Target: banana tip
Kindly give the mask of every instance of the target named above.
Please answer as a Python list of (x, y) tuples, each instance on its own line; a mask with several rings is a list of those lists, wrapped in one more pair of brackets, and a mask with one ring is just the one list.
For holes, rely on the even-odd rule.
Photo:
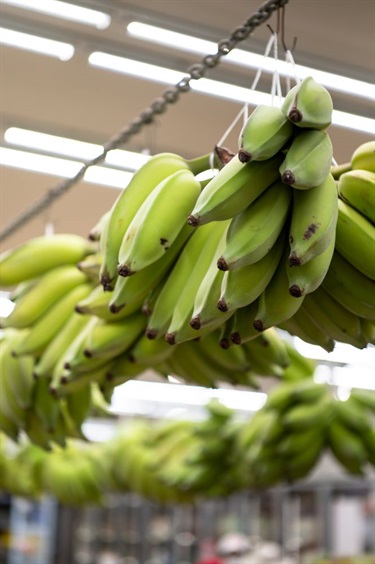
[(228, 270), (228, 266), (224, 257), (220, 257), (217, 261), (217, 266), (219, 270), (226, 271)]
[(146, 337), (151, 340), (157, 339), (156, 338), (158, 333), (157, 330), (152, 329), (148, 328), (147, 328), (145, 332)]
[(252, 155), (248, 152), (245, 150), (241, 148), (238, 153), (238, 157), (241, 163), (245, 164), (251, 161), (252, 157)]
[(200, 329), (201, 325), (201, 321), (199, 315), (198, 315), (194, 317), (190, 320), (190, 325), (193, 329), (198, 330)]
[(221, 338), (219, 341), (219, 346), (223, 349), (227, 350), (229, 349), (231, 344), (228, 338)]
[(289, 292), (291, 296), (298, 298), (302, 297), (304, 293), (303, 289), (301, 289), (298, 285), (294, 284), (289, 288)]
[(295, 182), (296, 180), (294, 175), (292, 171), (288, 170), (287, 170), (282, 174), (281, 178), (282, 182), (290, 186), (292, 186)]
[(294, 251), (289, 255), (289, 266), (291, 267), (295, 266), (299, 266), (301, 265), (301, 261)]
[(131, 276), (134, 273), (129, 266), (125, 264), (120, 264), (122, 265), (118, 265), (117, 269), (120, 276), (125, 277)]
[(224, 299), (222, 298), (218, 301), (217, 306), (217, 308), (222, 312), (226, 312), (228, 311), (228, 307)]
[(191, 214), (188, 218), (187, 222), (188, 222), (189, 225), (193, 227), (197, 227), (199, 224), (199, 218), (196, 216)]
[(298, 108), (294, 107), (290, 110), (290, 111), (288, 115), (289, 120), (294, 123), (299, 123), (302, 121), (303, 117), (302, 113), (301, 112)]
[(263, 331), (265, 329), (264, 325), (262, 321), (258, 319), (259, 320), (254, 320), (253, 325), (254, 328), (258, 331)]
[(239, 332), (233, 332), (231, 335), (231, 339), (234, 344), (239, 345), (243, 342), (242, 341), (241, 336)]
[(176, 334), (175, 332), (173, 333), (166, 333), (165, 335), (165, 339), (168, 343), (168, 344), (172, 345), (176, 344)]
[(123, 308), (125, 304), (123, 305), (110, 304), (109, 307), (109, 311), (114, 314), (116, 314), (120, 312)]

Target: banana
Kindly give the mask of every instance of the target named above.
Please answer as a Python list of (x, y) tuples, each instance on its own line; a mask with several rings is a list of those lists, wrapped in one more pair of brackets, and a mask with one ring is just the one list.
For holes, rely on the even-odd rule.
[(87, 296), (92, 291), (92, 285), (88, 283), (84, 283), (77, 286), (69, 291), (47, 310), (31, 327), (24, 339), (20, 340), (13, 349), (14, 355), (20, 355), (41, 353), (55, 337), (73, 313), (76, 302)]
[(285, 366), (281, 365), (279, 362), (279, 354), (276, 354), (272, 349), (268, 350), (267, 346), (262, 339), (253, 339), (243, 344), (242, 347), (245, 352), (251, 368), (252, 372), (257, 375), (266, 376), (273, 376), (276, 378), (282, 378), (283, 376)]
[(292, 466), (294, 462), (294, 457), (305, 451), (307, 445), (317, 445), (317, 446), (321, 452), (323, 445), (322, 435), (318, 426), (314, 428), (305, 430), (301, 432), (295, 432), (285, 435), (277, 446), (277, 451), (282, 457), (289, 458)]
[(58, 400), (50, 392), (50, 378), (43, 378), (37, 380), (35, 383), (35, 392), (34, 397), (33, 410), (47, 432), (52, 434), (55, 430), (57, 420), (60, 410)]
[[(19, 434), (20, 430), (17, 424), (11, 419), (6, 416), (0, 408), (0, 431), (6, 435), (15, 442), (18, 442), (19, 438)], [(2, 479), (4, 476), (3, 469), (1, 466), (1, 470), (0, 475)]]
[(191, 169), (195, 173), (203, 169), (194, 167), (193, 161), (189, 162), (178, 154), (170, 153), (160, 153), (153, 156), (139, 169), (135, 172), (130, 182), (117, 198), (110, 211), (108, 219), (104, 225), (100, 240), (100, 248), (103, 259), (100, 275), (101, 283), (105, 289), (113, 289), (114, 282), (117, 277), (118, 254), (125, 233), (138, 209), (160, 182), (177, 171)]
[(266, 189), (252, 204), (234, 217), (231, 221), (227, 232), (225, 248), (216, 265), (222, 270), (232, 270), (256, 262), (264, 257), (273, 246), (278, 238), (284, 226), (290, 210), (292, 197), (292, 191), (279, 180)]
[(85, 341), (84, 355), (90, 358), (112, 358), (128, 350), (144, 330), (146, 322), (145, 316), (140, 312), (117, 322), (107, 322), (98, 318), (95, 319), (96, 323), (92, 325)]
[(99, 218), (97, 222), (91, 227), (88, 234), (88, 238), (90, 241), (94, 241), (96, 242), (100, 241), (101, 236), (104, 228), (104, 226), (109, 219), (110, 214), (110, 210), (108, 210), (102, 214)]
[(315, 291), (324, 281), (330, 267), (335, 248), (335, 234), (333, 234), (327, 248), (321, 253), (297, 267), (287, 266), (287, 274), (289, 282), (289, 293), (293, 296), (297, 298)]
[(356, 268), (370, 279), (375, 280), (375, 263), (374, 258), (375, 236), (375, 226), (361, 214), (342, 200), (338, 198), (338, 214), (336, 234), (336, 250)]
[(3, 252), (0, 256), (0, 286), (12, 286), (20, 283), (43, 275), (55, 268), (65, 265), (74, 265), (88, 255), (96, 252), (96, 245), (81, 236), (73, 234), (56, 234), (52, 235), (36, 237), (29, 240), (17, 247)]
[(65, 265), (56, 267), (42, 275), (39, 280), (16, 304), (11, 314), (3, 320), (3, 326), (19, 328), (25, 328), (34, 324), (52, 306), (56, 303), (58, 299), (77, 286), (87, 282), (86, 276), (73, 265)]
[(333, 103), (331, 96), (324, 86), (318, 83), (311, 77), (307, 77), (288, 91), (281, 108), (282, 112), (289, 118), (292, 123), (301, 128), (308, 128), (320, 130), (327, 128), (330, 124), (332, 119)]
[(354, 314), (367, 319), (375, 320), (375, 281), (367, 277), (358, 270), (349, 262), (335, 249), (331, 263), (323, 283), (324, 289), (337, 301), (348, 310)]
[(307, 444), (303, 450), (286, 461), (285, 474), (289, 481), (295, 481), (304, 478), (310, 473), (317, 463), (322, 453), (322, 446), (324, 446), (321, 441), (316, 441)]
[(233, 270), (226, 271), (224, 274), (221, 291), (221, 295), (217, 306), (221, 312), (226, 312), (234, 311), (240, 307), (246, 306), (256, 300), (262, 293), (269, 283), (278, 266), (285, 244), (285, 239), (281, 234), (272, 249), (259, 261), (249, 265)]
[(259, 336), (259, 332), (254, 328), (253, 324), (258, 307), (258, 301), (255, 300), (246, 306), (237, 309), (231, 319), (232, 321), (230, 329), (230, 341), (236, 345), (240, 345)]
[(360, 318), (347, 310), (320, 286), (316, 291), (311, 294), (307, 295), (302, 306), (306, 311), (322, 329), (333, 339), (339, 342), (350, 344), (361, 349), (366, 347), (367, 343), (365, 337), (363, 336)]
[(342, 174), (339, 179), (338, 186), (338, 191), (339, 197), (374, 224), (375, 222), (375, 172), (359, 169), (354, 169)]
[(81, 428), (90, 411), (92, 399), (92, 385), (85, 385), (81, 389), (67, 395), (65, 399), (66, 410), (67, 414), (71, 421), (77, 435), (82, 434)]
[(203, 352), (207, 357), (211, 359), (213, 364), (217, 363), (222, 366), (223, 370), (227, 370), (229, 375), (237, 371), (242, 372), (240, 371), (246, 372), (251, 369), (246, 355), (242, 347), (230, 347), (226, 349), (219, 345), (218, 331), (214, 331), (202, 338), (199, 343), (195, 343)]
[(307, 262), (327, 249), (336, 233), (336, 243), (337, 241), (337, 235), (336, 231), (339, 211), (339, 201), (337, 195), (336, 183), (330, 173), (321, 184), (307, 191), (295, 190), (293, 196), (293, 206), (289, 231), (289, 237), (290, 253), (289, 260), (291, 266), (299, 266)]
[(310, 429), (315, 426), (319, 426), (323, 425), (328, 426), (333, 417), (333, 400), (328, 396), (318, 403), (314, 403), (298, 404), (290, 408), (284, 415), (282, 419), (282, 424), (291, 432), (295, 431), (297, 432)]
[(116, 358), (106, 372), (105, 375), (106, 382), (112, 387), (119, 385), (127, 381), (135, 378), (141, 375), (146, 369), (146, 363), (144, 364), (141, 362), (138, 363), (137, 360), (131, 360), (128, 353), (124, 353), (126, 354), (120, 355)]
[(177, 301), (174, 306), (173, 313), (165, 335), (166, 340), (172, 345), (175, 341), (176, 334), (185, 326), (190, 327), (189, 323), (191, 319), (193, 311), (195, 296), (209, 266), (216, 257), (217, 260), (217, 249), (220, 242), (227, 229), (229, 222), (225, 221), (215, 223), (209, 231), (210, 235), (204, 243), (194, 265), (190, 271), (186, 273), (185, 285), (179, 289), (180, 294)]
[(198, 343), (191, 341), (187, 341), (176, 346), (176, 350), (172, 356), (167, 359), (166, 363), (171, 370), (171, 374), (182, 378), (189, 383), (193, 383), (199, 386), (210, 388), (216, 388), (219, 380), (222, 380), (222, 370), (212, 366), (211, 362), (202, 355), (200, 349), (196, 346)]
[(359, 389), (352, 389), (350, 397), (353, 401), (360, 405), (362, 408), (367, 409), (375, 415), (375, 391)]
[(330, 172), (333, 155), (333, 147), (330, 137), (326, 131), (320, 131), (308, 129), (300, 132), (295, 136), (287, 152), (284, 160), (281, 164), (279, 170), (281, 176), (281, 180), (286, 184), (298, 190), (307, 190), (322, 184)]
[(110, 303), (113, 293), (112, 291), (104, 291), (102, 285), (98, 285), (93, 288), (89, 295), (78, 301), (75, 306), (75, 311), (81, 314), (95, 316), (107, 321), (117, 321), (133, 314), (140, 309), (141, 300), (136, 300), (134, 301), (117, 313), (112, 313), (109, 308)]
[(292, 317), (278, 324), (279, 328), (286, 331), (290, 334), (299, 338), (308, 343), (321, 347), (328, 352), (333, 352), (335, 345), (335, 341), (329, 335), (322, 326), (317, 323), (316, 322), (313, 316), (308, 313), (303, 304)]
[(8, 330), (5, 331), (5, 337), (0, 344), (0, 359), (2, 375), (6, 379), (10, 392), (14, 397), (17, 404), (20, 408), (25, 410), (32, 408), (34, 388), (33, 368), (35, 363), (34, 357), (30, 355), (26, 355), (20, 358), (15, 358), (13, 351), (24, 339), (28, 332), (27, 330)]
[(165, 333), (171, 320), (176, 303), (183, 292), (184, 288), (191, 273), (198, 261), (204, 245), (209, 240), (211, 236), (215, 236), (216, 229), (220, 230), (220, 224), (212, 223), (195, 230), (182, 250), (168, 276), (158, 296), (151, 314), (148, 320), (146, 332), (148, 338), (155, 339)]
[(152, 367), (154, 364), (158, 364), (165, 361), (167, 359), (173, 354), (173, 349), (165, 339), (159, 339), (151, 340), (143, 333), (138, 339), (128, 350), (128, 357), (130, 361), (144, 366), (148, 366)]
[(41, 356), (35, 364), (33, 372), (36, 378), (43, 377), (50, 377), (57, 363), (69, 346), (74, 340), (84, 329), (84, 328), (88, 323), (90, 318), (81, 315), (77, 313), (73, 312), (60, 331), (49, 344), (43, 352)]
[(231, 159), (203, 189), (188, 219), (188, 223), (194, 227), (213, 221), (229, 219), (233, 217), (248, 206), (269, 186), (279, 178), (278, 170), (284, 158), (284, 154), (278, 153), (273, 157), (264, 161), (254, 161), (243, 164), (236, 155)]
[(361, 318), (360, 317), (360, 321), (363, 335), (368, 343), (375, 345), (375, 321), (367, 319)]
[(335, 406), (335, 412), (337, 420), (346, 427), (359, 435), (359, 436), (372, 426), (372, 422), (368, 413), (363, 410), (363, 406), (358, 404), (352, 395), (345, 401), (336, 401)]
[(363, 143), (355, 149), (351, 157), (351, 168), (354, 170), (359, 170), (357, 169), (366, 170), (371, 172), (375, 172), (375, 142), (374, 140)]
[[(194, 206), (201, 191), (201, 184), (190, 170), (180, 170), (163, 180), (152, 192), (138, 209), (125, 233), (119, 250), (117, 270), (121, 276), (129, 276), (154, 263), (168, 251), (182, 229), (186, 224), (186, 219)], [(173, 202), (173, 212), (170, 211)]]
[(304, 300), (305, 296), (295, 297), (290, 294), (289, 289), (289, 281), (287, 273), (288, 265), (287, 258), (289, 250), (286, 245), (278, 265), (273, 271), (273, 275), (261, 292), (259, 296), (258, 307), (253, 324), (255, 329), (262, 331), (284, 322), (293, 316), (301, 306)]
[(334, 455), (349, 473), (362, 475), (363, 471), (363, 467), (367, 459), (367, 454), (365, 446), (358, 435), (336, 420), (335, 420), (329, 425), (328, 437), (329, 445)]
[(116, 314), (121, 311), (124, 307), (134, 307), (141, 308), (143, 303), (150, 291), (160, 283), (170, 269), (189, 238), (192, 234), (192, 230), (186, 224), (171, 247), (168, 252), (163, 255), (159, 260), (131, 276), (127, 277), (118, 276), (109, 304), (109, 308), (111, 312)]
[(99, 280), (99, 276), (102, 260), (102, 256), (99, 251), (90, 255), (89, 255), (80, 261), (76, 264), (77, 268), (86, 275), (89, 280), (96, 284)]
[(46, 451), (52, 451), (51, 441), (51, 437), (50, 435), (39, 418), (33, 410), (27, 411), (26, 419), (25, 432), (29, 440), (35, 445)]
[(245, 163), (251, 160), (265, 160), (271, 158), (282, 149), (292, 136), (294, 130), (293, 125), (279, 107), (264, 105), (258, 105), (249, 116), (240, 133), (238, 144), (239, 151), (238, 156), (241, 162)]
[(351, 170), (352, 170), (351, 163), (349, 162), (345, 162), (347, 163), (341, 163), (336, 165), (332, 165), (331, 168), (331, 173), (333, 177), (335, 180), (339, 180), (340, 176), (345, 173)]

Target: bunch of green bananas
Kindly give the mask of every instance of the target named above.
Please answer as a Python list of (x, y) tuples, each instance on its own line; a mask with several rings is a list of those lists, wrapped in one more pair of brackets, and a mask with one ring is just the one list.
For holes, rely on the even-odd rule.
[(354, 390), (348, 400), (342, 401), (335, 398), (327, 385), (315, 383), (312, 379), (299, 382), (286, 382), (271, 390), (266, 403), (243, 427), (238, 429), (237, 459), (242, 461), (243, 468), (242, 475), (248, 475), (244, 487), (268, 487), (283, 481), (292, 482), (305, 477), (311, 472), (325, 451), (330, 452), (344, 469), (351, 474), (364, 474), (367, 464), (375, 465), (375, 438), (373, 421), (370, 414), (375, 412), (375, 395), (368, 391)]

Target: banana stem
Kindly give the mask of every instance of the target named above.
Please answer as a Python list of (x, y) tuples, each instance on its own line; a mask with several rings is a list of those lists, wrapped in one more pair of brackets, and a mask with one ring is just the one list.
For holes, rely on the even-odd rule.
[(202, 172), (211, 168), (210, 157), (211, 153), (207, 153), (207, 154), (186, 161), (190, 169), (193, 173), (195, 175), (196, 175)]
[(345, 163), (334, 166), (331, 167), (331, 171), (330, 171), (334, 179), (337, 180), (342, 174), (351, 170), (351, 163), (349, 163), (351, 162)]

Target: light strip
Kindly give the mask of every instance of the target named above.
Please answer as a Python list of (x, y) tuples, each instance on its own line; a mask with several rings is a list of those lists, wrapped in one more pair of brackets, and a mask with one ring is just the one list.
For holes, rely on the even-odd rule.
[[(129, 34), (143, 40), (161, 44), (172, 48), (200, 54), (213, 53), (217, 52), (217, 44), (213, 42), (135, 21), (128, 24), (127, 29)], [(313, 76), (319, 82), (328, 88), (356, 96), (375, 100), (375, 85), (343, 76), (318, 70), (297, 64), (292, 67), (289, 63), (279, 60), (277, 64), (277, 69), (280, 75), (293, 77), (295, 75), (302, 79), (308, 76)], [(275, 71), (275, 61), (273, 57), (267, 57), (239, 49), (234, 49), (222, 58), (223, 62), (229, 62), (246, 67), (263, 70), (270, 73)]]
[[(114, 55), (102, 52), (94, 52), (89, 55), (88, 61), (91, 65), (109, 70), (144, 79), (167, 84), (172, 84), (177, 83), (185, 77), (185, 73), (146, 63), (140, 62)], [(196, 81), (192, 80), (190, 84), (192, 90), (202, 93), (220, 97), (237, 102), (248, 103), (254, 105), (265, 104), (272, 105), (272, 96), (269, 94), (230, 84), (205, 78), (202, 78)], [(336, 125), (342, 127), (356, 130), (373, 135), (375, 131), (375, 120), (368, 118), (334, 110), (332, 118), (332, 125)]]
[[(9, 127), (4, 134), (4, 140), (9, 144), (57, 155), (72, 158), (85, 160), (91, 160), (103, 152), (103, 146), (74, 139), (67, 138), (44, 133), (17, 127)], [(107, 164), (127, 170), (134, 171), (141, 167), (150, 157), (144, 154), (118, 149), (109, 152), (104, 160)]]
[(221, 388), (213, 389), (180, 384), (149, 382), (138, 380), (129, 380), (129, 381), (115, 388), (111, 403), (111, 410), (117, 413), (124, 413), (131, 408), (132, 401), (137, 400), (156, 403), (170, 403), (179, 405), (202, 406), (207, 404), (210, 400), (214, 398), (218, 399), (229, 408), (248, 411), (257, 411), (264, 405), (267, 399), (267, 394), (260, 392), (256, 392)]
[(73, 45), (67, 43), (49, 39), (33, 35), (4, 28), (0, 28), (0, 43), (5, 45), (22, 49), (49, 56), (52, 56), (64, 61), (70, 60), (73, 55), (75, 50)]
[(99, 29), (105, 29), (111, 24), (111, 18), (108, 14), (95, 10), (57, 0), (2, 0), (2, 3), (21, 8), (42, 13), (87, 25), (93, 26)]
[(6, 292), (0, 291), (0, 317), (5, 318), (9, 316), (13, 310), (15, 306), (15, 303), (11, 301), (9, 297), (10, 293)]
[[(67, 178), (74, 177), (82, 167), (84, 163), (56, 157), (55, 157), (4, 147), (0, 147), (0, 165), (23, 170), (47, 174), (53, 176)], [(126, 187), (132, 176), (133, 173), (99, 166), (93, 166), (88, 169), (84, 176), (83, 180), (95, 184), (103, 185), (114, 188), (122, 189)]]

